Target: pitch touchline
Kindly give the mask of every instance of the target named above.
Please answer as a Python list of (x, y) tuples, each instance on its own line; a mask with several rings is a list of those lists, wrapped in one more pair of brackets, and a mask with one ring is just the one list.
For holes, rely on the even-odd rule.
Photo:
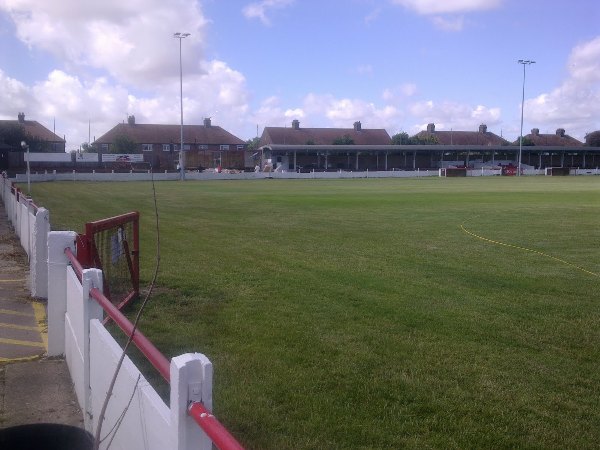
[(593, 272), (581, 267), (562, 259), (548, 254), (541, 251), (528, 248), (512, 244), (505, 243), (480, 236), (466, 229), (462, 223), (460, 226), (463, 231), (468, 234), (478, 239), (494, 244), (512, 248), (521, 250), (533, 253), (549, 258), (567, 265), (588, 274), (593, 276), (600, 277), (600, 274)]

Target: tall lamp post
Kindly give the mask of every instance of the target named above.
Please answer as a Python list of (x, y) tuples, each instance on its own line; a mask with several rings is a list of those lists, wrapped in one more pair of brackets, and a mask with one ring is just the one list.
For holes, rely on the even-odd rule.
[(523, 130), (524, 103), (525, 91), (525, 75), (526, 71), (525, 70), (527, 65), (535, 64), (535, 61), (529, 60), (518, 60), (518, 63), (523, 65), (523, 80), (522, 93), (521, 116), (520, 130), (519, 147), (518, 170), (518, 176), (522, 175), (521, 174), (522, 154)]
[(185, 178), (185, 162), (184, 149), (183, 126), (183, 98), (182, 75), (182, 40), (190, 35), (190, 33), (186, 33), (176, 32), (173, 37), (179, 39), (179, 45), (180, 79), (180, 109), (181, 115), (180, 138), (179, 164), (180, 178), (183, 181)]

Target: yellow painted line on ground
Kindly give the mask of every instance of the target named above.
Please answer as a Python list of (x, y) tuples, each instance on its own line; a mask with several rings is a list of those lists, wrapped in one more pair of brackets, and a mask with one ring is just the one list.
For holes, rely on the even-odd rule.
[(24, 346), (33, 347), (40, 347), (44, 348), (45, 347), (44, 343), (40, 342), (27, 341), (10, 339), (6, 338), (0, 338), (0, 343), (1, 343)]
[(5, 314), (21, 316), (28, 317), (35, 317), (35, 314), (27, 313), (25, 313), (18, 311), (4, 309), (0, 309), (0, 314)]
[(27, 280), (23, 279), (0, 279), (0, 283), (5, 282), (24, 282)]
[(5, 323), (0, 323), (0, 328), (5, 328), (21, 330), (32, 331), (39, 331), (39, 330), (38, 326), (28, 326), (20, 325)]
[(476, 234), (470, 231), (464, 227), (464, 224), (459, 225), (463, 231), (469, 235), (476, 238), (492, 244), (503, 246), (516, 249), (533, 253), (549, 258), (576, 269), (585, 273), (596, 277), (600, 277), (600, 273), (596, 273), (576, 265), (572, 263), (541, 251), (520, 246), (512, 244), (508, 244), (503, 242), (490, 239)]
[(12, 358), (8, 358), (0, 357), (0, 363), (8, 363), (23, 362), (27, 362), (36, 360), (41, 359), (43, 355), (41, 353), (40, 355), (36, 355), (25, 357)]
[(37, 325), (39, 331), (46, 350), (48, 349), (47, 324), (45, 308), (44, 304), (36, 302), (33, 302), (32, 304)]

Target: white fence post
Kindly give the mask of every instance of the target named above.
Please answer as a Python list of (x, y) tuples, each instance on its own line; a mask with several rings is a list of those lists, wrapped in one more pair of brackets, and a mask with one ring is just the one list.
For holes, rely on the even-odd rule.
[(26, 198), (21, 195), (20, 198), (19, 211), (20, 209), (20, 231), (19, 235), (22, 248), (26, 251), (29, 260), (31, 256), (30, 247), (30, 223), (29, 202)]
[(89, 432), (93, 432), (93, 412), (90, 382), (90, 321), (93, 319), (103, 320), (103, 309), (94, 299), (90, 297), (90, 290), (97, 287), (101, 292), (103, 288), (102, 271), (98, 269), (84, 269), (82, 275), (82, 302), (81, 317), (75, 318), (76, 326), (81, 328), (75, 331), (76, 335), (81, 337), (82, 341), (77, 343), (83, 359), (83, 399), (79, 399), (84, 413), (84, 419), (85, 427)]
[(39, 208), (35, 216), (33, 226), (32, 232), (30, 266), (30, 283), (31, 295), (34, 297), (47, 298), (48, 294), (48, 270), (47, 266), (48, 252), (48, 248), (47, 237), (50, 230), (49, 215), (49, 211), (44, 208)]
[(198, 353), (185, 354), (172, 358), (170, 368), (170, 383), (171, 387), (170, 396), (171, 424), (173, 432), (173, 449), (180, 450), (189, 450), (193, 449), (212, 450), (212, 442), (193, 419), (188, 414), (188, 407), (191, 401), (202, 402), (207, 410), (212, 411), (212, 377), (213, 373), (212, 364), (205, 355)]
[(48, 256), (48, 272), (47, 276), (48, 282), (48, 310), (47, 314), (48, 328), (48, 356), (56, 356), (63, 355), (65, 351), (65, 320), (67, 292), (66, 271), (68, 264), (68, 260), (64, 252), (65, 248), (69, 247), (75, 254), (75, 245), (76, 233), (69, 231), (56, 231), (48, 233), (48, 248), (47, 252)]

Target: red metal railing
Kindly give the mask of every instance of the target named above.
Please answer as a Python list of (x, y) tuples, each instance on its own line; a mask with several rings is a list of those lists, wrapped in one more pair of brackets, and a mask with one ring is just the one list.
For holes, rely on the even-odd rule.
[(74, 271), (78, 278), (80, 282), (82, 281), (82, 277), (83, 267), (77, 258), (73, 253), (70, 248), (66, 247), (64, 251), (65, 254), (69, 260)]
[[(166, 381), (170, 382), (170, 364), (166, 357), (137, 329), (136, 329), (133, 335), (132, 341), (157, 370)], [(133, 325), (110, 301), (97, 287), (90, 290), (90, 296), (96, 300), (108, 315), (119, 327), (127, 336), (131, 336), (133, 329)]]
[[(241, 445), (217, 419), (206, 409), (202, 403), (196, 402), (192, 402), (188, 409), (188, 413), (202, 429), (217, 447), (221, 450), (239, 450), (244, 448)], [(157, 370), (166, 381), (170, 383), (170, 364), (167, 358), (137, 329), (136, 329), (131, 340)], [(103, 308), (109, 317), (130, 337), (133, 330), (133, 325), (104, 295), (97, 287), (90, 290), (90, 296), (96, 300)], [(64, 250), (70, 260), (72, 252), (68, 248)]]
[(243, 448), (220, 422), (206, 409), (202, 403), (196, 402), (192, 402), (188, 409), (188, 413), (195, 421), (206, 433), (212, 441), (219, 449), (240, 450)]

